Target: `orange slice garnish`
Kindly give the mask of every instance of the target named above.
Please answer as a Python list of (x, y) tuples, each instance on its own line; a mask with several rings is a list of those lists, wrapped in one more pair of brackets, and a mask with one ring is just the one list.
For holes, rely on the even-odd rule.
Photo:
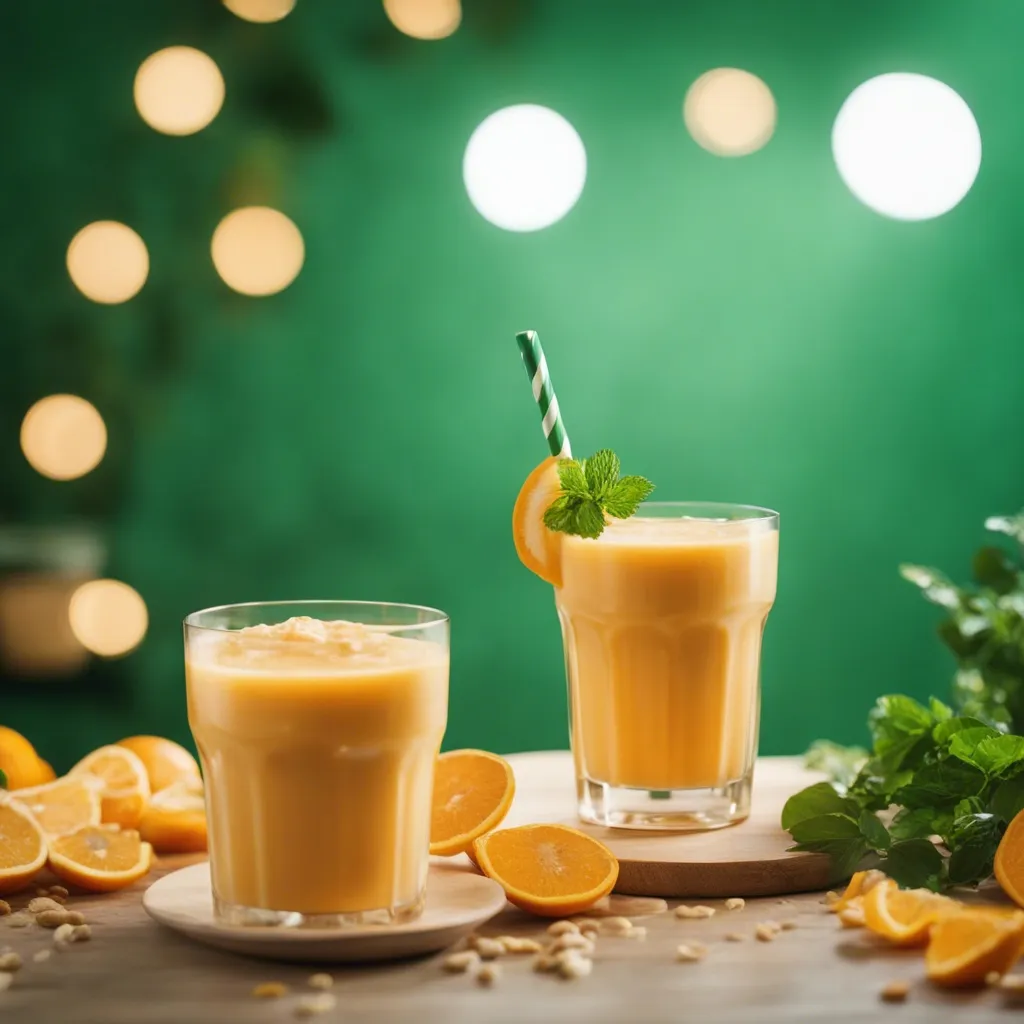
[(150, 844), (142, 841), (136, 830), (122, 830), (118, 825), (85, 826), (71, 834), (51, 840), (49, 862), (51, 871), (63, 881), (93, 892), (108, 892), (126, 887), (145, 875), (151, 867), (153, 851)]
[(146, 768), (151, 793), (156, 793), (179, 782), (196, 783), (201, 785), (201, 777), (198, 764), (193, 756), (187, 749), (175, 742), (165, 738), (147, 735), (139, 735), (120, 740), (116, 745), (128, 749), (137, 755)]
[(148, 775), (144, 764), (135, 753), (117, 744), (99, 748), (88, 755), (72, 768), (68, 775), (93, 775), (101, 780), (102, 822), (122, 825), (127, 828), (134, 827), (141, 819), (150, 795)]
[(0, 797), (0, 895), (15, 892), (26, 887), (45, 866), (47, 857), (46, 837), (41, 827), (28, 810), (13, 799), (5, 795)]
[(960, 905), (955, 901), (924, 889), (901, 889), (891, 880), (887, 879), (871, 888), (862, 898), (863, 913), (865, 926), (871, 931), (900, 946), (924, 945), (935, 922), (943, 915), (958, 910)]
[(87, 825), (98, 825), (101, 820), (101, 791), (104, 785), (95, 776), (81, 775), (65, 777), (43, 785), (21, 789), (11, 797), (28, 809), (46, 834), (51, 837), (67, 834)]
[(203, 789), (201, 781), (186, 781), (178, 782), (154, 794), (146, 808), (139, 824), (139, 832), (142, 839), (151, 844), (157, 853), (183, 853), (202, 852), (207, 850), (207, 822)]
[(483, 872), (502, 886), (509, 901), (528, 912), (547, 917), (561, 917), (585, 911), (611, 891), (617, 881), (619, 866), (615, 857), (603, 844), (582, 832), (564, 825), (536, 824), (489, 832), (473, 842), (474, 858)]
[(507, 814), (515, 792), (515, 782), (511, 766), (499, 756), (481, 750), (456, 750), (440, 755), (435, 764), (430, 841), (430, 854), (452, 856), (467, 851), (475, 839), (498, 826)]
[(558, 458), (551, 456), (542, 462), (529, 474), (520, 491), (513, 510), (513, 536), (517, 553), (524, 565), (541, 578), (555, 586), (561, 586), (561, 534), (548, 529), (543, 523), (543, 515), (552, 502), (562, 493), (557, 469)]
[(1012, 966), (1019, 954), (1024, 928), (1024, 912), (997, 914), (965, 909), (941, 917), (933, 924), (925, 958), (928, 978), (937, 984), (948, 987), (960, 987), (984, 984), (990, 974), (1002, 975)]

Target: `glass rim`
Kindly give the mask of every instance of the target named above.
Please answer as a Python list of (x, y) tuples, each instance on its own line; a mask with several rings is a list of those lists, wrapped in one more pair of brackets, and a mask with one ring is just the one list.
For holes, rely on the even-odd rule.
[[(677, 500), (642, 501), (637, 511), (636, 516), (643, 517), (643, 509), (658, 509), (667, 510), (687, 508), (697, 510), (730, 510), (744, 514), (737, 518), (742, 521), (763, 521), (780, 518), (780, 514), (776, 511), (766, 507), (742, 503), (699, 500), (695, 501)], [(706, 518), (716, 518), (711, 515)]]
[(385, 628), (396, 630), (408, 630), (439, 626), (450, 622), (449, 614), (430, 606), (401, 602), (341, 599), (301, 599), (297, 600), (278, 600), (228, 603), (204, 608), (189, 613), (182, 621), (183, 627), (190, 630), (203, 630), (228, 633), (236, 632), (236, 629), (222, 626), (204, 625), (196, 621), (199, 617), (219, 612), (227, 612), (238, 609), (271, 608), (287, 606), (334, 606), (388, 608), (427, 613), (428, 617), (416, 622), (384, 624)]

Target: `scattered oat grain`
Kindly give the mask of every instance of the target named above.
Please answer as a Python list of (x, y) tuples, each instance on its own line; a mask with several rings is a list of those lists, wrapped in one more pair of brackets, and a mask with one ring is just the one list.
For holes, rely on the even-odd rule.
[(70, 895), (69, 891), (66, 887), (59, 885), (51, 886), (49, 892), (50, 897), (56, 900), (66, 900)]
[(253, 997), (261, 999), (274, 999), (282, 997), (288, 992), (288, 986), (281, 982), (274, 981), (257, 984), (250, 993)]
[(87, 941), (91, 940), (91, 928), (88, 924), (71, 925), (73, 929), (70, 941), (74, 942)]
[(557, 969), (560, 975), (567, 980), (574, 980), (591, 975), (593, 968), (593, 961), (576, 951), (569, 951), (560, 958)]
[(475, 976), (478, 984), (487, 987), (491, 986), (499, 980), (501, 976), (501, 966), (495, 963), (484, 963), (478, 969)]
[(724, 937), (726, 941), (733, 942), (740, 942), (745, 941), (746, 936), (744, 934), (737, 932), (726, 933)]
[(675, 909), (675, 917), (682, 919), (706, 919), (712, 917), (715, 913), (715, 909), (711, 907), (703, 905), (692, 906), (680, 905)]
[(33, 956), (33, 961), (39, 963), (47, 960), (52, 956), (52, 951), (45, 948), (37, 951)]
[(610, 917), (603, 920), (601, 927), (601, 932), (610, 935), (624, 935), (631, 931), (633, 927), (633, 923), (628, 918), (622, 917)]
[(568, 920), (560, 920), (551, 924), (547, 930), (548, 934), (556, 937), (568, 934), (578, 934), (580, 930), (578, 925), (572, 921)]
[(840, 896), (835, 890), (828, 890), (823, 898), (820, 902), (827, 906), (831, 906), (840, 900)]
[(696, 962), (702, 960), (706, 955), (707, 951), (706, 947), (698, 943), (684, 944), (678, 946), (676, 952), (676, 960), (680, 962)]
[(36, 897), (48, 897), (50, 890), (47, 888), (43, 887), (36, 889)]
[(757, 940), (764, 942), (770, 942), (775, 939), (778, 929), (774, 927), (771, 922), (762, 922), (757, 925), (755, 929), (755, 936)]
[(8, 952), (0, 955), (0, 972), (11, 973), (16, 973), (24, 965), (21, 956), (15, 952)]
[(0, 993), (10, 988), (15, 976), (10, 973), (0, 973)]
[(595, 920), (584, 920), (579, 922), (580, 933), (587, 937), (593, 937), (598, 935), (601, 930), (601, 926), (599, 922)]
[(518, 954), (537, 953), (541, 951), (542, 947), (538, 941), (528, 938), (513, 936), (502, 936), (499, 938), (508, 954)]
[(450, 973), (462, 973), (479, 964), (481, 959), (479, 953), (475, 950), (465, 950), (447, 955), (442, 962), (443, 969)]
[(909, 993), (911, 985), (909, 981), (901, 979), (888, 982), (882, 989), (880, 993), (880, 998), (886, 1002), (901, 1002), (905, 1001)]
[(6, 916), (12, 914), (12, 909), (10, 905), (7, 901), (0, 899), (0, 916)]
[(547, 951), (552, 954), (573, 949), (582, 951), (586, 955), (592, 955), (595, 947), (593, 941), (578, 933), (566, 933), (557, 937)]
[[(990, 975), (986, 977), (986, 982), (991, 985), (995, 985), (1005, 992), (1014, 993), (1020, 993), (1024, 994), (1024, 974), (1008, 974), (1000, 977), (997, 972), (990, 972)], [(989, 980), (992, 974), (997, 974), (994, 981)]]
[(482, 960), (492, 960), (496, 959), (504, 954), (506, 950), (502, 942), (494, 938), (480, 937), (476, 943), (476, 950)]
[(59, 946), (71, 942), (75, 927), (69, 923), (62, 923), (55, 928), (53, 938), (54, 943)]
[(643, 926), (635, 926), (623, 937), (630, 939), (645, 940), (647, 935), (647, 928)]
[(789, 931), (794, 930), (798, 927), (798, 923), (792, 919), (784, 920), (779, 926), (780, 931)]
[(308, 985), (314, 989), (325, 990), (332, 988), (334, 984), (334, 979), (332, 975), (325, 973), (314, 973), (308, 980)]
[(26, 912), (20, 911), (10, 915), (7, 923), (9, 928), (23, 928), (32, 923), (33, 917)]
[(537, 956), (533, 962), (533, 971), (540, 973), (548, 973), (557, 970), (560, 962), (557, 956), (547, 953), (542, 953)]
[(745, 899), (736, 897), (727, 899), (724, 904), (724, 908), (728, 911), (742, 910), (745, 906)]
[(296, 1017), (309, 1017), (328, 1012), (336, 1007), (337, 1001), (334, 995), (328, 992), (321, 992), (314, 995), (306, 995), (301, 997), (296, 1005), (294, 1012)]
[(38, 914), (45, 911), (65, 912), (61, 904), (58, 903), (47, 895), (42, 895), (32, 899), (27, 906), (29, 913), (34, 914)]

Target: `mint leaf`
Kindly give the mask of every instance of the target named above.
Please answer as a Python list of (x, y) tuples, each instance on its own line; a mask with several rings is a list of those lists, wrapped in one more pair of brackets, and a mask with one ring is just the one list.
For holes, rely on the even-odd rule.
[(598, 538), (605, 528), (606, 514), (624, 520), (635, 514), (640, 504), (653, 491), (653, 485), (642, 476), (619, 477), (620, 463), (615, 453), (605, 448), (590, 458), (580, 460), (560, 459), (557, 467), (561, 493), (545, 510), (543, 521), (548, 529), (587, 538)]
[(1024, 773), (999, 784), (992, 795), (989, 806), (993, 814), (1005, 824), (1009, 824), (1017, 814), (1024, 810)]
[(986, 776), (975, 767), (958, 760), (951, 758), (945, 761), (927, 764), (915, 773), (911, 782), (903, 786), (893, 794), (893, 801), (907, 807), (940, 807), (944, 805), (951, 807), (965, 797), (980, 794), (986, 783)]
[(1024, 769), (1024, 737), (1016, 735), (997, 734), (979, 742), (974, 749), (974, 760), (978, 767), (991, 777), (1014, 775)]
[(782, 811), (781, 824), (785, 830), (792, 832), (794, 827), (807, 820), (829, 814), (842, 814), (852, 818), (859, 814), (859, 807), (856, 801), (840, 795), (832, 784), (825, 782), (820, 782), (804, 789), (790, 797), (786, 802)]
[(952, 851), (947, 866), (949, 881), (953, 884), (977, 884), (992, 874), (994, 856), (1003, 831), (994, 815), (986, 813), (975, 813), (956, 819), (948, 843)]
[(903, 808), (894, 817), (889, 828), (891, 839), (897, 841), (915, 838), (929, 839), (936, 835), (943, 835), (952, 827), (953, 815), (938, 811), (933, 808), (921, 808), (911, 809)]
[(986, 723), (977, 718), (969, 716), (957, 716), (941, 722), (935, 726), (932, 735), (937, 744), (947, 744), (954, 735), (962, 731), (979, 727), (986, 727)]
[(876, 814), (868, 810), (863, 810), (858, 820), (860, 830), (865, 839), (874, 850), (879, 851), (887, 850), (890, 846), (890, 836), (888, 831)]
[(795, 851), (819, 853), (829, 856), (831, 863), (829, 878), (830, 882), (846, 881), (858, 867), (870, 851), (863, 838), (841, 839), (807, 843), (799, 843), (789, 849)]
[(941, 888), (943, 877), (944, 860), (937, 848), (928, 839), (911, 839), (892, 844), (883, 864), (884, 871), (903, 888), (926, 888), (937, 890)]
[(986, 740), (1001, 735), (994, 729), (984, 725), (962, 730), (953, 735), (949, 743), (949, 753), (960, 760), (982, 771), (986, 769), (977, 761), (979, 745)]
[(8, 780), (5, 772), (0, 768), (0, 789), (7, 789), (8, 785)]
[(595, 500), (602, 500), (618, 481), (620, 469), (620, 462), (615, 453), (608, 449), (602, 449), (589, 458), (585, 460), (583, 468), (589, 493)]
[(796, 822), (789, 830), (794, 839), (800, 844), (804, 844), (837, 839), (860, 839), (862, 835), (858, 822), (848, 815), (840, 813), (826, 813)]

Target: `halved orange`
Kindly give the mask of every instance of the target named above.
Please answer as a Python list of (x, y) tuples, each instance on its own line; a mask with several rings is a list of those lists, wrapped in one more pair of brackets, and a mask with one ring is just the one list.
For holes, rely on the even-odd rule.
[(136, 754), (126, 748), (116, 745), (108, 745), (97, 749), (78, 762), (68, 774), (72, 776), (87, 774), (95, 776), (102, 780), (102, 822), (118, 824), (127, 828), (134, 827), (139, 822), (150, 796), (150, 789), (147, 772), (144, 764)]
[(612, 890), (618, 877), (619, 862), (602, 843), (580, 831), (564, 825), (534, 824), (490, 832), (476, 839), (473, 844), (473, 853), (481, 871), (501, 885), (509, 901), (524, 910), (544, 917), (563, 917), (585, 911)]
[(998, 845), (994, 860), (994, 874), (1004, 892), (1020, 907), (1024, 907), (1024, 810), (1015, 816), (1008, 826)]
[(109, 824), (96, 826), (86, 826), (71, 834), (53, 839), (50, 844), (49, 863), (51, 871), (63, 881), (93, 892), (110, 892), (126, 887), (145, 875), (151, 867), (153, 852), (151, 845), (142, 841), (138, 832), (130, 829), (122, 830), (118, 825)]
[(52, 766), (46, 761), (40, 758), (39, 761), (39, 781), (36, 785), (42, 785), (56, 780), (57, 776)]
[(194, 757), (186, 748), (166, 738), (147, 735), (139, 735), (120, 740), (116, 745), (128, 749), (137, 755), (146, 768), (151, 793), (156, 793), (180, 782), (200, 782), (201, 778), (199, 767)]
[(201, 781), (180, 781), (154, 794), (144, 812), (138, 827), (141, 838), (152, 845), (156, 853), (183, 853), (202, 852), (207, 850), (207, 824), (203, 789)]
[(48, 765), (41, 761), (32, 744), (21, 734), (12, 728), (0, 725), (0, 768), (7, 776), (7, 790), (14, 790), (37, 785), (47, 781), (46, 776)]
[(511, 766), (502, 758), (486, 751), (467, 749), (446, 752), (437, 758), (435, 765), (430, 841), (430, 854), (452, 856), (468, 851), (475, 839), (497, 827), (505, 817), (511, 805), (515, 790), (515, 781)]
[(937, 984), (948, 987), (959, 987), (984, 984), (989, 974), (1003, 975), (1017, 959), (1024, 934), (1024, 911), (1006, 915), (966, 909), (940, 917), (933, 926), (925, 957), (928, 978)]
[(561, 535), (545, 526), (543, 520), (544, 512), (562, 492), (558, 474), (558, 458), (550, 455), (530, 473), (523, 485), (516, 500), (513, 512), (513, 537), (517, 553), (524, 565), (547, 582), (557, 586), (561, 586)]
[(20, 789), (12, 798), (27, 808), (48, 836), (56, 836), (70, 833), (85, 825), (98, 825), (101, 819), (101, 798), (102, 782), (93, 776), (83, 775), (69, 776), (39, 786)]
[(2, 795), (0, 799), (0, 895), (15, 892), (26, 887), (45, 866), (47, 857), (47, 846), (45, 834), (30, 812), (10, 796)]
[(894, 881), (887, 879), (871, 888), (862, 898), (864, 921), (867, 928), (896, 945), (905, 946), (923, 945), (927, 942), (931, 928), (940, 916), (958, 910), (960, 906), (956, 901), (939, 895), (926, 889), (900, 889)]

